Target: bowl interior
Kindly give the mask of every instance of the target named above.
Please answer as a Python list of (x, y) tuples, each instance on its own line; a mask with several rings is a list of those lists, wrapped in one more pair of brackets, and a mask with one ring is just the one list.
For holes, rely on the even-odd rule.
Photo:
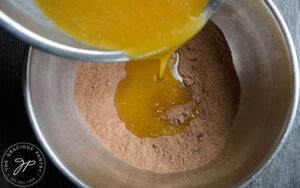
[(27, 66), (27, 77), (25, 91), (29, 113), (33, 121), (35, 131), (51, 156), (64, 171), (79, 183), (94, 187), (100, 186), (147, 187), (185, 187), (190, 186), (223, 187), (237, 185), (259, 167), (266, 160), (277, 145), (286, 128), (286, 124), (289, 119), (295, 91), (294, 86), (295, 82), (292, 61), (285, 39), (276, 20), (264, 2), (260, 0), (251, 1), (247, 0), (227, 0), (219, 12), (213, 17), (213, 21), (221, 28), (225, 35), (231, 49), (235, 68), (238, 75), (241, 87), (241, 94), (239, 111), (229, 137), (222, 152), (206, 166), (190, 171), (168, 174), (159, 174), (135, 168), (116, 158), (97, 141), (85, 126), (73, 101), (73, 85), (78, 62), (53, 56), (35, 49), (31, 50)]

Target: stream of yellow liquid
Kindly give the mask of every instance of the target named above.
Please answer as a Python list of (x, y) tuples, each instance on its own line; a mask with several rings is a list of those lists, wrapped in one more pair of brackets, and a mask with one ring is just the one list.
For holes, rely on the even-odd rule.
[(111, 50), (120, 50), (133, 60), (141, 60), (136, 62), (128, 62), (126, 66), (127, 72), (126, 78), (120, 82), (118, 88), (115, 99), (117, 109), (121, 118), (125, 123), (128, 129), (140, 137), (154, 137), (166, 135), (173, 135), (183, 130), (185, 125), (176, 127), (161, 119), (155, 112), (158, 110), (165, 111), (174, 106), (179, 104), (183, 104), (190, 101), (191, 97), (189, 90), (173, 77), (168, 68), (167, 63), (170, 55), (179, 47), (199, 31), (203, 26), (205, 22), (201, 14), (210, 0), (35, 0), (35, 2), (47, 18), (55, 25), (67, 34), (83, 42), (99, 48)]

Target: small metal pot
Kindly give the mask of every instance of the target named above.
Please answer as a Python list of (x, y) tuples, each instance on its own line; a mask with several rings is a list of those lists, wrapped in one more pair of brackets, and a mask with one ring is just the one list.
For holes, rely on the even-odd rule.
[[(28, 0), (24, 1), (16, 0), (0, 0), (0, 26), (1, 26), (21, 39), (39, 48), (51, 53), (61, 56), (79, 60), (99, 62), (117, 62), (130, 60), (123, 52), (96, 48), (85, 44), (67, 35), (56, 28), (50, 21), (45, 18), (35, 5), (34, 0)], [(210, 0), (203, 14), (204, 17), (208, 19), (222, 4), (226, 0)]]
[(290, 130), (295, 116), (298, 99), (298, 86), (299, 88), (297, 57), (291, 37), (283, 20), (271, 0), (227, 0), (225, 4), (213, 18), (214, 22), (222, 29), (231, 48), (234, 63), (241, 86), (241, 94), (239, 111), (229, 137), (222, 152), (212, 161), (208, 165), (190, 171), (167, 174), (160, 174), (135, 168), (116, 158), (96, 140), (84, 124), (73, 100), (73, 85), (78, 63), (72, 60), (65, 59), (48, 54), (32, 48), (29, 53), (24, 80), (24, 90), (27, 108), (35, 133), (49, 156), (61, 171), (79, 186), (102, 187), (207, 187), (226, 187), (246, 185), (259, 174), (274, 157), (284, 142)]

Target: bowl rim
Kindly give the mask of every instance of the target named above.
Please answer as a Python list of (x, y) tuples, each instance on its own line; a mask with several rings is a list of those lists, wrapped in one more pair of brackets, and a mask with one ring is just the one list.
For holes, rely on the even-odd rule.
[(0, 26), (7, 31), (27, 43), (28, 43), (45, 51), (63, 57), (67, 57), (71, 59), (86, 61), (97, 62), (113, 62), (128, 61), (129, 59), (122, 51), (112, 50), (90, 49), (85, 49), (74, 47), (53, 41), (42, 36), (32, 31), (26, 27), (12, 19), (0, 9)]
[[(283, 145), (286, 140), (293, 125), (296, 114), (298, 104), (299, 90), (299, 77), (298, 62), (297, 55), (293, 40), (290, 33), (288, 28), (282, 16), (274, 3), (270, 0), (264, 0), (267, 7), (271, 12), (274, 18), (277, 22), (285, 40), (291, 60), (292, 71), (293, 81), (293, 90), (291, 102), (288, 116), (287, 116), (284, 128), (277, 142), (269, 153), (261, 163), (261, 164), (257, 166), (255, 170), (249, 174), (246, 178), (237, 183), (236, 187), (244, 187), (254, 180), (272, 161), (275, 157)], [(33, 47), (30, 46), (27, 51), (25, 57), (23, 79), (23, 91), (25, 102), (26, 109), (34, 132), (38, 140), (46, 153), (50, 159), (60, 171), (79, 187), (89, 187), (86, 183), (72, 173), (59, 159), (55, 154), (47, 142), (41, 131), (35, 114), (33, 108), (30, 91), (29, 74), (30, 61)], [(0, 26), (1, 24), (1, 10), (0, 12)]]
[(293, 95), (291, 101), (291, 105), (289, 111), (288, 117), (286, 118), (285, 127), (276, 144), (262, 162), (250, 175), (237, 185), (237, 187), (244, 187), (254, 180), (273, 160), (280, 150), (285, 142), (292, 128), (296, 115), (298, 105), (299, 95), (299, 76), (298, 59), (294, 43), (286, 23), (280, 12), (272, 0), (263, 0), (273, 15), (279, 26), (281, 30), (290, 54), (292, 70), (293, 70)]

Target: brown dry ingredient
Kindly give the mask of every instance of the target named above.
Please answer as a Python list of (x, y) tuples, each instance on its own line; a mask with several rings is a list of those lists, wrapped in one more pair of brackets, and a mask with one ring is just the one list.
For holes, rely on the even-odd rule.
[(201, 32), (179, 49), (180, 58), (179, 73), (182, 75), (184, 83), (191, 88), (192, 94), (192, 101), (185, 105), (177, 106), (169, 110), (164, 116), (174, 124), (180, 123), (191, 116), (192, 110), (196, 102), (199, 103), (199, 117), (191, 121), (182, 133), (171, 136), (165, 136), (157, 138), (138, 138), (127, 129), (123, 122), (119, 119), (117, 111), (114, 105), (114, 95), (116, 91), (118, 82), (126, 76), (125, 63), (105, 64), (80, 63), (75, 81), (74, 92), (74, 100), (77, 105), (81, 115), (90, 131), (96, 136), (101, 143), (117, 157), (138, 168), (155, 171), (161, 173), (178, 172), (193, 169), (206, 164), (214, 158), (222, 149), (228, 135), (238, 109), (240, 91), (238, 79), (234, 70), (232, 60), (231, 53), (227, 43), (222, 33), (213, 22), (209, 22)]
[(168, 110), (165, 114), (160, 117), (163, 119), (168, 120), (171, 124), (175, 125), (175, 126), (183, 123), (190, 117), (192, 117), (192, 113), (196, 103), (192, 101), (186, 104), (180, 105), (175, 106)]

